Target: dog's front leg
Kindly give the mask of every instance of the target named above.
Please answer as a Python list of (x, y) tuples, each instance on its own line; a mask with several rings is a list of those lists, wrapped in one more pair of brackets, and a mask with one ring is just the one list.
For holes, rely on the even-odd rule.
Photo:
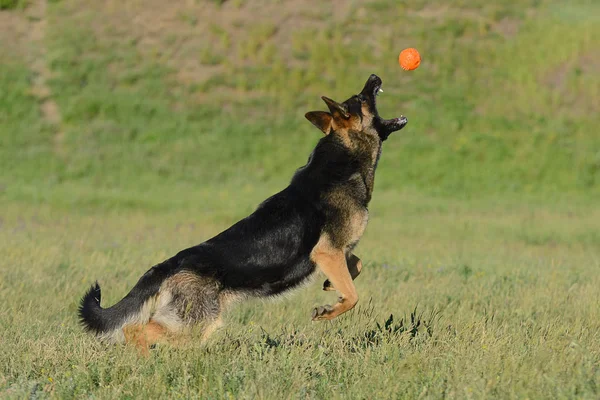
[[(352, 280), (356, 279), (362, 270), (362, 262), (356, 255), (352, 254), (347, 254), (346, 260), (347, 266), (351, 276)], [(333, 285), (329, 279), (326, 279), (323, 284), (323, 291), (332, 291), (337, 289)]]
[(331, 283), (340, 294), (338, 302), (332, 306), (328, 305), (315, 308), (312, 313), (312, 320), (330, 320), (351, 309), (356, 305), (358, 298), (356, 291), (346, 260), (346, 256), (343, 250), (334, 248), (325, 234), (311, 253), (311, 258), (323, 272)]

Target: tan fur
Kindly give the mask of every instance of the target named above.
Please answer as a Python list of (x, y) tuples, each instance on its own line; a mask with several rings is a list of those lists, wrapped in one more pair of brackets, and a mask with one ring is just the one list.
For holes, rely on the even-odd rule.
[(229, 291), (224, 291), (220, 293), (219, 298), (220, 303), (222, 308), (225, 309), (234, 304), (243, 300), (243, 299), (247, 297), (243, 294), (239, 292)]
[(349, 137), (347, 133), (349, 129), (352, 125), (351, 121), (336, 119), (334, 118), (332, 121), (332, 128), (335, 133), (342, 141), (345, 147), (350, 148), (352, 147), (352, 142)]
[[(346, 260), (347, 266), (351, 276), (352, 280), (356, 279), (360, 274), (362, 270), (362, 262), (355, 254), (350, 254)], [(323, 285), (323, 291), (332, 291), (336, 290), (336, 289), (328, 278)]]
[(152, 319), (156, 321), (166, 328), (170, 332), (174, 333), (183, 331), (185, 327), (184, 322), (177, 313), (176, 309), (172, 303), (173, 297), (171, 291), (166, 288), (161, 288), (158, 299), (153, 310)]
[(364, 130), (369, 129), (373, 129), (371, 128), (373, 121), (373, 116), (371, 113), (367, 104), (363, 104), (361, 108), (363, 116), (362, 121), (362, 126)]
[(347, 311), (353, 308), (358, 301), (358, 296), (351, 276), (346, 263), (346, 259), (344, 251), (337, 248), (333, 244), (327, 234), (323, 234), (311, 253), (311, 259), (314, 261), (340, 294), (339, 300), (333, 307), (329, 306), (319, 307), (313, 311), (313, 320), (330, 320)]
[(149, 355), (149, 348), (150, 346), (159, 342), (164, 339), (167, 334), (167, 329), (155, 321), (151, 320), (146, 324), (139, 324), (129, 325), (123, 328), (126, 343), (132, 344), (144, 355)]
[(220, 291), (218, 282), (212, 278), (204, 277), (198, 275), (190, 272), (180, 272), (175, 275), (165, 280), (161, 287), (161, 291), (167, 291), (171, 293), (173, 297), (171, 305), (176, 313), (185, 325), (190, 321), (197, 321), (214, 318), (219, 313), (220, 307), (220, 301), (218, 297)]
[(350, 247), (356, 244), (362, 236), (366, 228), (369, 217), (367, 209), (357, 204), (344, 195), (343, 191), (332, 193), (328, 198), (330, 203), (340, 210), (345, 217), (341, 225), (335, 226), (335, 238), (331, 238), (333, 242), (337, 245), (338, 249), (344, 252)]
[(224, 324), (220, 315), (218, 318), (213, 321), (212, 321), (205, 327), (204, 328), (201, 341), (203, 344), (207, 342), (210, 336), (224, 325)]

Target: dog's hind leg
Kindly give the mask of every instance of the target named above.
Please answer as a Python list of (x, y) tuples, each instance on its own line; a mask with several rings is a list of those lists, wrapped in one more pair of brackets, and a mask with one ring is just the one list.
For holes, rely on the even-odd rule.
[(243, 293), (232, 291), (221, 291), (218, 296), (218, 308), (212, 316), (206, 318), (204, 325), (201, 339), (201, 343), (204, 345), (215, 332), (224, 326), (222, 315), (223, 312), (233, 304), (246, 297)]
[(220, 315), (217, 318), (210, 322), (206, 324), (206, 325), (203, 330), (201, 341), (202, 344), (205, 344), (213, 333), (219, 329), (224, 325), (223, 321)]
[(329, 280), (340, 294), (340, 298), (336, 304), (332, 306), (327, 305), (318, 307), (313, 310), (312, 315), (312, 320), (330, 320), (347, 311), (353, 308), (358, 301), (358, 296), (349, 270), (346, 261), (346, 257), (344, 251), (336, 248), (332, 245), (327, 235), (323, 235), (311, 253), (311, 258), (325, 274)]
[(221, 308), (221, 300), (219, 296), (220, 289), (217, 281), (211, 278), (201, 276), (189, 271), (181, 271), (165, 280), (160, 289), (159, 294), (152, 305), (151, 318), (146, 322), (142, 321), (128, 325), (123, 330), (126, 338), (126, 342), (134, 344), (141, 350), (143, 354), (147, 354), (150, 346), (166, 338), (170, 344), (182, 344), (181, 339), (174, 338), (174, 334), (180, 334), (199, 323), (206, 323), (204, 336), (207, 337), (219, 327)]
[[(348, 254), (346, 258), (348, 269), (353, 280), (357, 278), (360, 274), (362, 269), (362, 262), (356, 255), (352, 254)], [(329, 279), (326, 279), (323, 284), (323, 291), (331, 291), (336, 290)]]
[(172, 304), (177, 317), (176, 321), (182, 321), (183, 325), (190, 327), (197, 324), (203, 325), (201, 342), (205, 343), (211, 335), (223, 325), (221, 315), (225, 307), (237, 298), (235, 294), (228, 293), (222, 291), (218, 282), (214, 278), (204, 277), (188, 271), (184, 271), (175, 275), (166, 282), (165, 286), (170, 292), (173, 299)]
[(146, 324), (136, 324), (125, 326), (123, 330), (126, 342), (135, 345), (142, 354), (146, 356), (149, 355), (149, 347), (163, 340), (168, 333), (165, 327), (152, 319)]

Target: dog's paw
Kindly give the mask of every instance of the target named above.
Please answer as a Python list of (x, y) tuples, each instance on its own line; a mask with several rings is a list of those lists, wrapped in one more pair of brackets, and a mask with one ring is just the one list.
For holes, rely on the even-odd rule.
[(323, 284), (323, 291), (334, 291), (335, 289), (333, 285), (331, 283), (329, 279), (326, 279)]
[(313, 309), (312, 314), (312, 320), (315, 321), (319, 320), (330, 319), (329, 316), (333, 311), (333, 307), (329, 305), (324, 305), (326, 306), (320, 306)]

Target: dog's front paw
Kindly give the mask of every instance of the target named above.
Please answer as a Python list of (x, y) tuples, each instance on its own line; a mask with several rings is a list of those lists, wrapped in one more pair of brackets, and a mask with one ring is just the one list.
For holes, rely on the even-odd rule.
[(323, 284), (323, 291), (334, 291), (335, 289), (331, 283), (329, 279), (326, 279)]
[(333, 311), (333, 307), (329, 305), (324, 305), (326, 306), (320, 306), (313, 309), (312, 314), (312, 319), (313, 321), (330, 319), (330, 315)]

